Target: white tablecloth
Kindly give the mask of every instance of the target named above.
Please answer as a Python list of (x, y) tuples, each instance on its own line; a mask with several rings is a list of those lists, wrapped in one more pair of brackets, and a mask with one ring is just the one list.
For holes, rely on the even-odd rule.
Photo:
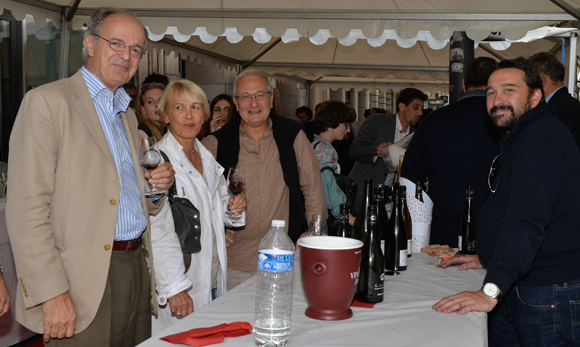
[[(473, 312), (460, 316), (456, 313), (448, 314), (437, 313), (430, 308), (441, 298), (465, 290), (479, 290), (486, 270), (475, 270), (459, 271), (456, 266), (444, 270), (436, 267), (437, 258), (415, 252), (410, 259), (408, 269), (399, 276), (392, 277), (386, 276), (385, 291), (385, 301), (372, 308), (352, 308), (354, 317), (341, 321), (321, 321), (305, 317), (304, 312), (307, 306), (303, 292), (300, 278), (299, 259), (296, 264), (293, 282), (294, 286), (290, 346), (396, 346), (415, 346), (446, 347), (451, 345), (478, 346), (487, 346), (487, 319), (485, 313)], [(256, 275), (254, 277), (155, 336), (142, 343), (138, 347), (175, 346), (158, 338), (195, 328), (206, 327), (237, 321), (245, 321), (253, 324)], [(220, 346), (255, 346), (251, 335), (227, 339)]]

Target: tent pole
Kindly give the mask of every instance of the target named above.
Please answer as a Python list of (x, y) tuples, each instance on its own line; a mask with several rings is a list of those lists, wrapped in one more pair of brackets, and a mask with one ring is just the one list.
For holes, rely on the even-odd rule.
[(70, 37), (70, 31), (72, 24), (70, 20), (68, 20), (68, 14), (72, 9), (69, 7), (62, 7), (61, 22), (60, 58), (59, 65), (59, 72), (58, 79), (63, 79), (67, 77), (68, 73), (68, 61), (69, 57)]
[(576, 89), (576, 74), (577, 48), (578, 38), (577, 33), (571, 33), (570, 39), (569, 52), (569, 68), (568, 85), (568, 89), (571, 95), (575, 97), (577, 96)]

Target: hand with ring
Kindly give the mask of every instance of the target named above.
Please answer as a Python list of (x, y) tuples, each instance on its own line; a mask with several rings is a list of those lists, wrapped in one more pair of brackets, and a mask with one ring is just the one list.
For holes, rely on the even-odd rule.
[(168, 299), (169, 304), (172, 312), (178, 316), (185, 317), (192, 313), (194, 310), (193, 306), (193, 302), (191, 298), (186, 291), (183, 291)]

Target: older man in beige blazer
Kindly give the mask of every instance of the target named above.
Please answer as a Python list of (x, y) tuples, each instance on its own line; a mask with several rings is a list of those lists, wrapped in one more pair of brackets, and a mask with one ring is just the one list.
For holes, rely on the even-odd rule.
[[(153, 275), (146, 269), (151, 262), (148, 214), (155, 205), (143, 195), (145, 184), (144, 175), (137, 158), (137, 121), (132, 109), (114, 111), (120, 100), (129, 102), (121, 86), (134, 75), (146, 43), (146, 30), (131, 14), (115, 9), (99, 9), (89, 21), (85, 44), (88, 59), (86, 67), (72, 77), (39, 87), (27, 93), (20, 109), (11, 135), (9, 167), (10, 187), (7, 209), (7, 220), (20, 286), (16, 299), (16, 319), (29, 329), (44, 334), (45, 343), (50, 339), (50, 346), (133, 346), (150, 336), (150, 301)], [(173, 171), (170, 164), (164, 164), (151, 173), (145, 173), (150, 183), (166, 190), (173, 183)], [(124, 231), (137, 233), (138, 239), (118, 240), (123, 224), (117, 221), (128, 211), (136, 215), (143, 229)], [(117, 137), (112, 137), (103, 123), (107, 116), (116, 120), (119, 115)], [(92, 95), (89, 76), (105, 85), (98, 94)], [(97, 99), (104, 94), (111, 96), (111, 109), (100, 107)], [(123, 202), (132, 194), (137, 202), (132, 204)], [(117, 161), (120, 152), (126, 161)], [(126, 182), (136, 182), (138, 187), (133, 187)]]

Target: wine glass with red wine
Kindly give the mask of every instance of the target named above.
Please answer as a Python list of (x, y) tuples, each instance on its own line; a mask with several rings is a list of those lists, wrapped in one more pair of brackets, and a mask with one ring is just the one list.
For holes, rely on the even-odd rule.
[[(158, 145), (154, 137), (140, 138), (138, 143), (139, 159), (140, 164), (147, 170), (153, 170), (158, 167), (161, 162), (162, 157), (159, 151)], [(164, 190), (159, 190), (153, 183), (153, 187), (148, 191), (146, 191), (144, 195), (147, 196), (164, 194), (167, 192)]]
[[(241, 193), (245, 190), (245, 173), (243, 167), (232, 166), (229, 170), (227, 178), (227, 184), (229, 193), (233, 195), (237, 195)], [(237, 212), (234, 210), (230, 210), (226, 212), (226, 216), (228, 216), (233, 223), (237, 222), (242, 216), (242, 214)]]

